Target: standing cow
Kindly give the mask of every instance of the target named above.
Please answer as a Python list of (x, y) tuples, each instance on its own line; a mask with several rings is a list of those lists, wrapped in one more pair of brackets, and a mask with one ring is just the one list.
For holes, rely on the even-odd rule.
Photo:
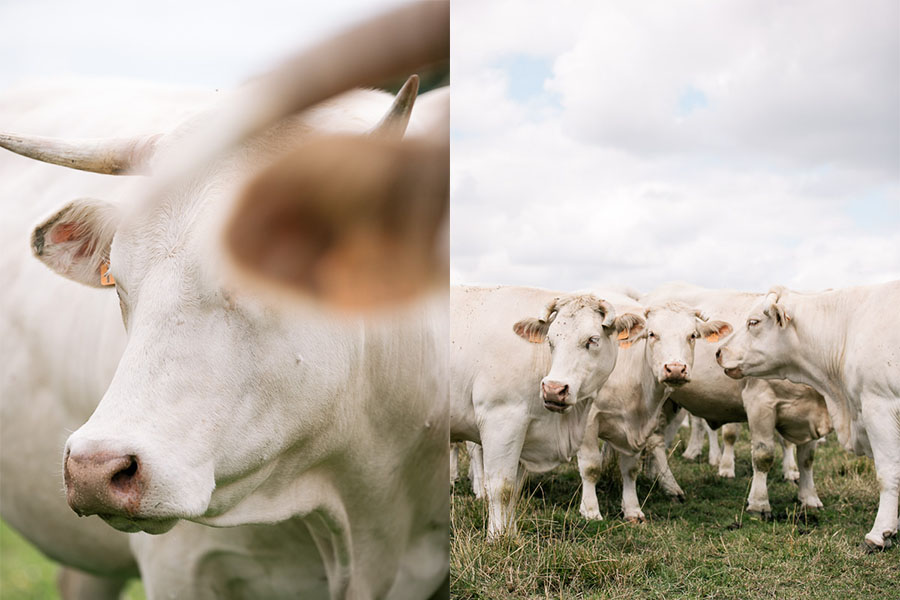
[(680, 303), (667, 303), (645, 309), (646, 328), (639, 343), (620, 351), (619, 361), (604, 387), (596, 395), (591, 405), (582, 443), (578, 452), (578, 462), (582, 480), (581, 514), (590, 519), (602, 519), (596, 494), (596, 484), (603, 469), (603, 461), (598, 448), (598, 437), (612, 446), (619, 455), (619, 465), (623, 480), (622, 508), (626, 520), (636, 522), (644, 519), (635, 489), (641, 454), (646, 451), (650, 453), (662, 487), (670, 495), (683, 499), (684, 495), (668, 468), (661, 425), (662, 410), (666, 399), (678, 389), (692, 380), (695, 344), (697, 339), (712, 340), (731, 331), (730, 325), (723, 321), (709, 321), (694, 308)]
[(748, 376), (788, 380), (812, 386), (823, 395), (840, 442), (847, 450), (874, 457), (880, 488), (879, 508), (872, 529), (865, 535), (865, 544), (872, 549), (886, 549), (898, 529), (898, 493), (900, 489), (900, 310), (900, 282), (805, 294), (778, 287), (756, 300), (746, 312), (744, 322), (737, 332), (717, 353), (718, 364), (733, 378)]
[(628, 342), (641, 332), (644, 319), (629, 313), (617, 315), (610, 301), (590, 294), (564, 294), (525, 287), (456, 287), (451, 289), (450, 384), (450, 441), (468, 441), (480, 444), (483, 450), (484, 486), (489, 508), (488, 536), (515, 532), (515, 502), (525, 471), (544, 472), (570, 459), (581, 443), (585, 417), (592, 397), (602, 387), (615, 366), (618, 341)]

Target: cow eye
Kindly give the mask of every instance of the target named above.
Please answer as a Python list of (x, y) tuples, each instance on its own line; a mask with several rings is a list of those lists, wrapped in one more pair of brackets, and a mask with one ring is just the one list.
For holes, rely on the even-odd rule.
[(588, 340), (585, 346), (588, 350), (591, 346), (595, 346), (599, 345), (600, 340), (600, 336), (593, 336), (588, 339)]
[(652, 339), (657, 339), (657, 336), (655, 332), (651, 331), (649, 332), (648, 333), (648, 337)]
[(691, 334), (691, 339), (694, 340), (698, 339), (700, 336), (696, 331)]
[(749, 319), (747, 322), (747, 326), (748, 328), (756, 326), (759, 324), (759, 320), (755, 319)]

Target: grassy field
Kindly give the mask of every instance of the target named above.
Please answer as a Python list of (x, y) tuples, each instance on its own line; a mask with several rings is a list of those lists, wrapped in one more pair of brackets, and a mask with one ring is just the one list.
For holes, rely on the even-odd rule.
[[(465, 476), (455, 485), (451, 511), (451, 596), (458, 599), (505, 598), (573, 598), (848, 599), (900, 598), (900, 548), (868, 555), (859, 546), (875, 517), (878, 496), (873, 461), (843, 452), (833, 435), (817, 451), (815, 473), (819, 496), (826, 507), (817, 514), (805, 514), (796, 502), (796, 486), (782, 479), (778, 462), (769, 474), (773, 520), (764, 522), (743, 512), (751, 471), (746, 429), (736, 448), (736, 480), (718, 479), (715, 467), (681, 459), (679, 447), (669, 462), (688, 498), (686, 504), (673, 503), (643, 475), (637, 485), (648, 522), (638, 525), (624, 524), (619, 506), (621, 486), (617, 468), (597, 487), (605, 522), (587, 522), (579, 513), (580, 478), (574, 461), (548, 474), (530, 476), (518, 508), (519, 535), (488, 544), (485, 539), (487, 517), (485, 503), (475, 500)], [(467, 460), (460, 460), (460, 474), (466, 473)]]
[[(5, 523), (0, 520), (0, 600), (47, 600), (60, 598), (56, 587), (57, 565), (46, 558)], [(128, 586), (123, 597), (127, 600), (144, 600), (145, 596), (140, 581), (133, 581)]]

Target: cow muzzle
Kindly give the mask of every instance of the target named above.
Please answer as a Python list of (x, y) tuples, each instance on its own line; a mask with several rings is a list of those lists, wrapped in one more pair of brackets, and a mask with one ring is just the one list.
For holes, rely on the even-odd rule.
[(687, 383), (690, 381), (690, 377), (688, 369), (686, 365), (682, 363), (668, 363), (663, 366), (663, 375), (662, 382), (669, 385), (682, 385)]
[(80, 516), (96, 514), (133, 517), (139, 513), (144, 490), (147, 484), (145, 473), (138, 456), (99, 452), (79, 454), (68, 452), (64, 464), (64, 475), (68, 505)]
[(542, 396), (545, 408), (553, 412), (561, 413), (567, 411), (571, 405), (566, 401), (570, 397), (568, 384), (555, 381), (543, 381), (541, 385)]
[(740, 379), (744, 376), (741, 367), (726, 367), (724, 363), (726, 359), (724, 358), (723, 347), (720, 347), (715, 353), (717, 364), (723, 368), (726, 375), (733, 379)]

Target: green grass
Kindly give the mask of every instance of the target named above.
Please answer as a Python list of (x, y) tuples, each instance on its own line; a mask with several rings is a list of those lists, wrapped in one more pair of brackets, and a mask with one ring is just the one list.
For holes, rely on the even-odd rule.
[[(0, 600), (38, 599), (45, 600), (60, 598), (55, 584), (59, 567), (43, 555), (4, 522), (0, 521)], [(128, 600), (145, 600), (144, 588), (139, 581), (131, 581), (122, 597)]]
[[(878, 498), (873, 462), (844, 452), (832, 436), (817, 450), (815, 468), (816, 485), (825, 508), (816, 514), (805, 514), (796, 502), (796, 486), (782, 479), (779, 462), (769, 472), (769, 490), (774, 519), (767, 522), (743, 513), (751, 471), (746, 430), (737, 445), (736, 480), (719, 479), (714, 466), (689, 462), (679, 456), (687, 435), (669, 462), (688, 498), (686, 504), (673, 503), (643, 475), (637, 485), (648, 522), (637, 526), (623, 523), (620, 508), (620, 480), (617, 467), (597, 486), (604, 522), (588, 522), (579, 514), (580, 478), (574, 461), (547, 474), (530, 476), (518, 506), (518, 534), (489, 544), (485, 539), (487, 518), (485, 502), (475, 500), (465, 476), (454, 487), (451, 512), (451, 595), (455, 598), (700, 598), (731, 599), (776, 598), (805, 599), (900, 598), (900, 547), (878, 554), (865, 554), (860, 545), (875, 516)], [(466, 473), (467, 461), (461, 460), (460, 473)]]

